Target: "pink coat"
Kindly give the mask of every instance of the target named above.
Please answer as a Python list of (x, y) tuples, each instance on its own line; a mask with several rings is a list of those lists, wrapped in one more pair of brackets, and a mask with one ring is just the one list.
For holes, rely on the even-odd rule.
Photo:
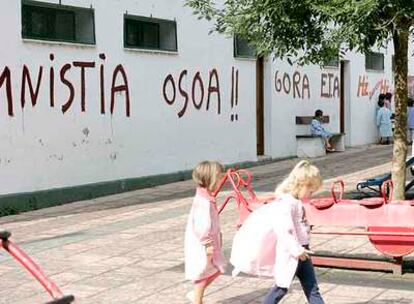
[(241, 272), (262, 276), (274, 277), (277, 286), (284, 288), (289, 288), (295, 275), (298, 263), (298, 257), (305, 251), (299, 241), (295, 223), (299, 217), (299, 211), (301, 206), (301, 202), (295, 199), (291, 195), (287, 194), (276, 200), (257, 209), (250, 215), (236, 234), (234, 238), (230, 262), (236, 268), (233, 272), (234, 276)]
[[(192, 207), (189, 215), (185, 233), (185, 278), (192, 281), (204, 279), (214, 274), (218, 271), (224, 273), (226, 262), (222, 251), (221, 236), (218, 210), (216, 205), (215, 200), (207, 190), (199, 187), (194, 198)], [(210, 243), (214, 246), (214, 251), (212, 261), (207, 259), (206, 250), (205, 246)]]

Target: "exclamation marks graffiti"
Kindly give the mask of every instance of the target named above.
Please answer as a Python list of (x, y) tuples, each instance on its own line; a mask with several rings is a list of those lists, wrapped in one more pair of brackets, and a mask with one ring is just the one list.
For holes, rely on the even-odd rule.
[(231, 121), (238, 121), (238, 114), (235, 114), (233, 113), (238, 104), (238, 91), (239, 75), (239, 71), (232, 67), (232, 73), (231, 82), (232, 80), (231, 89), (231, 108), (232, 112), (231, 117)]

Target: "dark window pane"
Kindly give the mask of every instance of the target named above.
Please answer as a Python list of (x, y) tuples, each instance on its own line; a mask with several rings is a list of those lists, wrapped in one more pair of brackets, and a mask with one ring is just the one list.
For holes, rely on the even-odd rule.
[(80, 42), (88, 43), (93, 44), (95, 43), (95, 37), (94, 30), (95, 32), (94, 18), (94, 14), (92, 10), (82, 10), (77, 12), (76, 13), (75, 23), (76, 29), (76, 40)]
[(373, 70), (384, 70), (384, 55), (381, 53), (368, 53), (370, 54), (366, 54), (365, 58), (366, 62), (366, 69)]
[(176, 26), (176, 23), (171, 21), (164, 21), (159, 23), (160, 29), (160, 49), (174, 51), (178, 50), (177, 49)]
[(333, 59), (332, 59), (326, 62), (325, 65), (327, 67), (339, 67), (339, 58), (335, 58)]
[(75, 30), (75, 16), (73, 12), (59, 11), (61, 12), (56, 12), (55, 24), (53, 26), (55, 30), (55, 36), (57, 39), (70, 40), (74, 40), (76, 39)]
[(243, 57), (254, 58), (256, 57), (256, 53), (255, 49), (251, 46), (249, 45), (247, 41), (241, 38), (236, 36), (234, 40), (234, 49), (235, 57)]
[(127, 42), (128, 46), (132, 46), (146, 48), (159, 48), (159, 25), (157, 24), (132, 20), (127, 20)]
[(124, 43), (126, 47), (131, 47), (147, 49), (155, 49), (171, 51), (177, 51), (176, 26), (174, 21), (163, 20), (141, 17), (125, 16), (125, 31), (124, 35), (125, 39)]
[(41, 12), (37, 11), (33, 11), (31, 15), (32, 19), (31, 20), (31, 24), (32, 34), (36, 36), (42, 37), (47, 35), (47, 31), (49, 27), (48, 24), (48, 19), (46, 15)]
[(64, 6), (47, 3), (40, 3), (32, 4), (29, 2), (22, 5), (22, 34), (23, 38), (39, 39), (44, 40), (87, 43), (91, 44), (95, 44), (94, 17), (93, 9), (88, 9)]

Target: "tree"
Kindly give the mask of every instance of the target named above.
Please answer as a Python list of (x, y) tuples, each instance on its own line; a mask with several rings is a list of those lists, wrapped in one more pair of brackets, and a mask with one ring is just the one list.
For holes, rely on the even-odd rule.
[(198, 16), (214, 22), (213, 30), (230, 35), (237, 35), (247, 40), (257, 49), (259, 56), (264, 56), (273, 53), (276, 57), (300, 64), (307, 64), (311, 63), (320, 64), (338, 56), (343, 56), (347, 51), (370, 52), (375, 47), (387, 47), (393, 41), (395, 57), (395, 107), (396, 120), (394, 134), (394, 141), (392, 167), (392, 177), (395, 189), (395, 199), (404, 199), (406, 174), (405, 163), (407, 152), (407, 137), (406, 133), (407, 117), (407, 100), (408, 52), (409, 39), (413, 33), (414, 17), (414, 1), (400, 0), (286, 0), (224, 0), (217, 4), (210, 0), (186, 0), (186, 4), (193, 9)]

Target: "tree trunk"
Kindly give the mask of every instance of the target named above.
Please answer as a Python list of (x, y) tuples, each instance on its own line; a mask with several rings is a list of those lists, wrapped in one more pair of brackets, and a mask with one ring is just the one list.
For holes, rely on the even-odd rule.
[(393, 38), (395, 54), (395, 117), (394, 140), (392, 167), (392, 180), (394, 184), (394, 199), (399, 200), (405, 199), (405, 193), (406, 171), (405, 163), (407, 154), (407, 99), (408, 91), (407, 87), (408, 67), (408, 52), (409, 28), (407, 24), (399, 23), (393, 33)]

